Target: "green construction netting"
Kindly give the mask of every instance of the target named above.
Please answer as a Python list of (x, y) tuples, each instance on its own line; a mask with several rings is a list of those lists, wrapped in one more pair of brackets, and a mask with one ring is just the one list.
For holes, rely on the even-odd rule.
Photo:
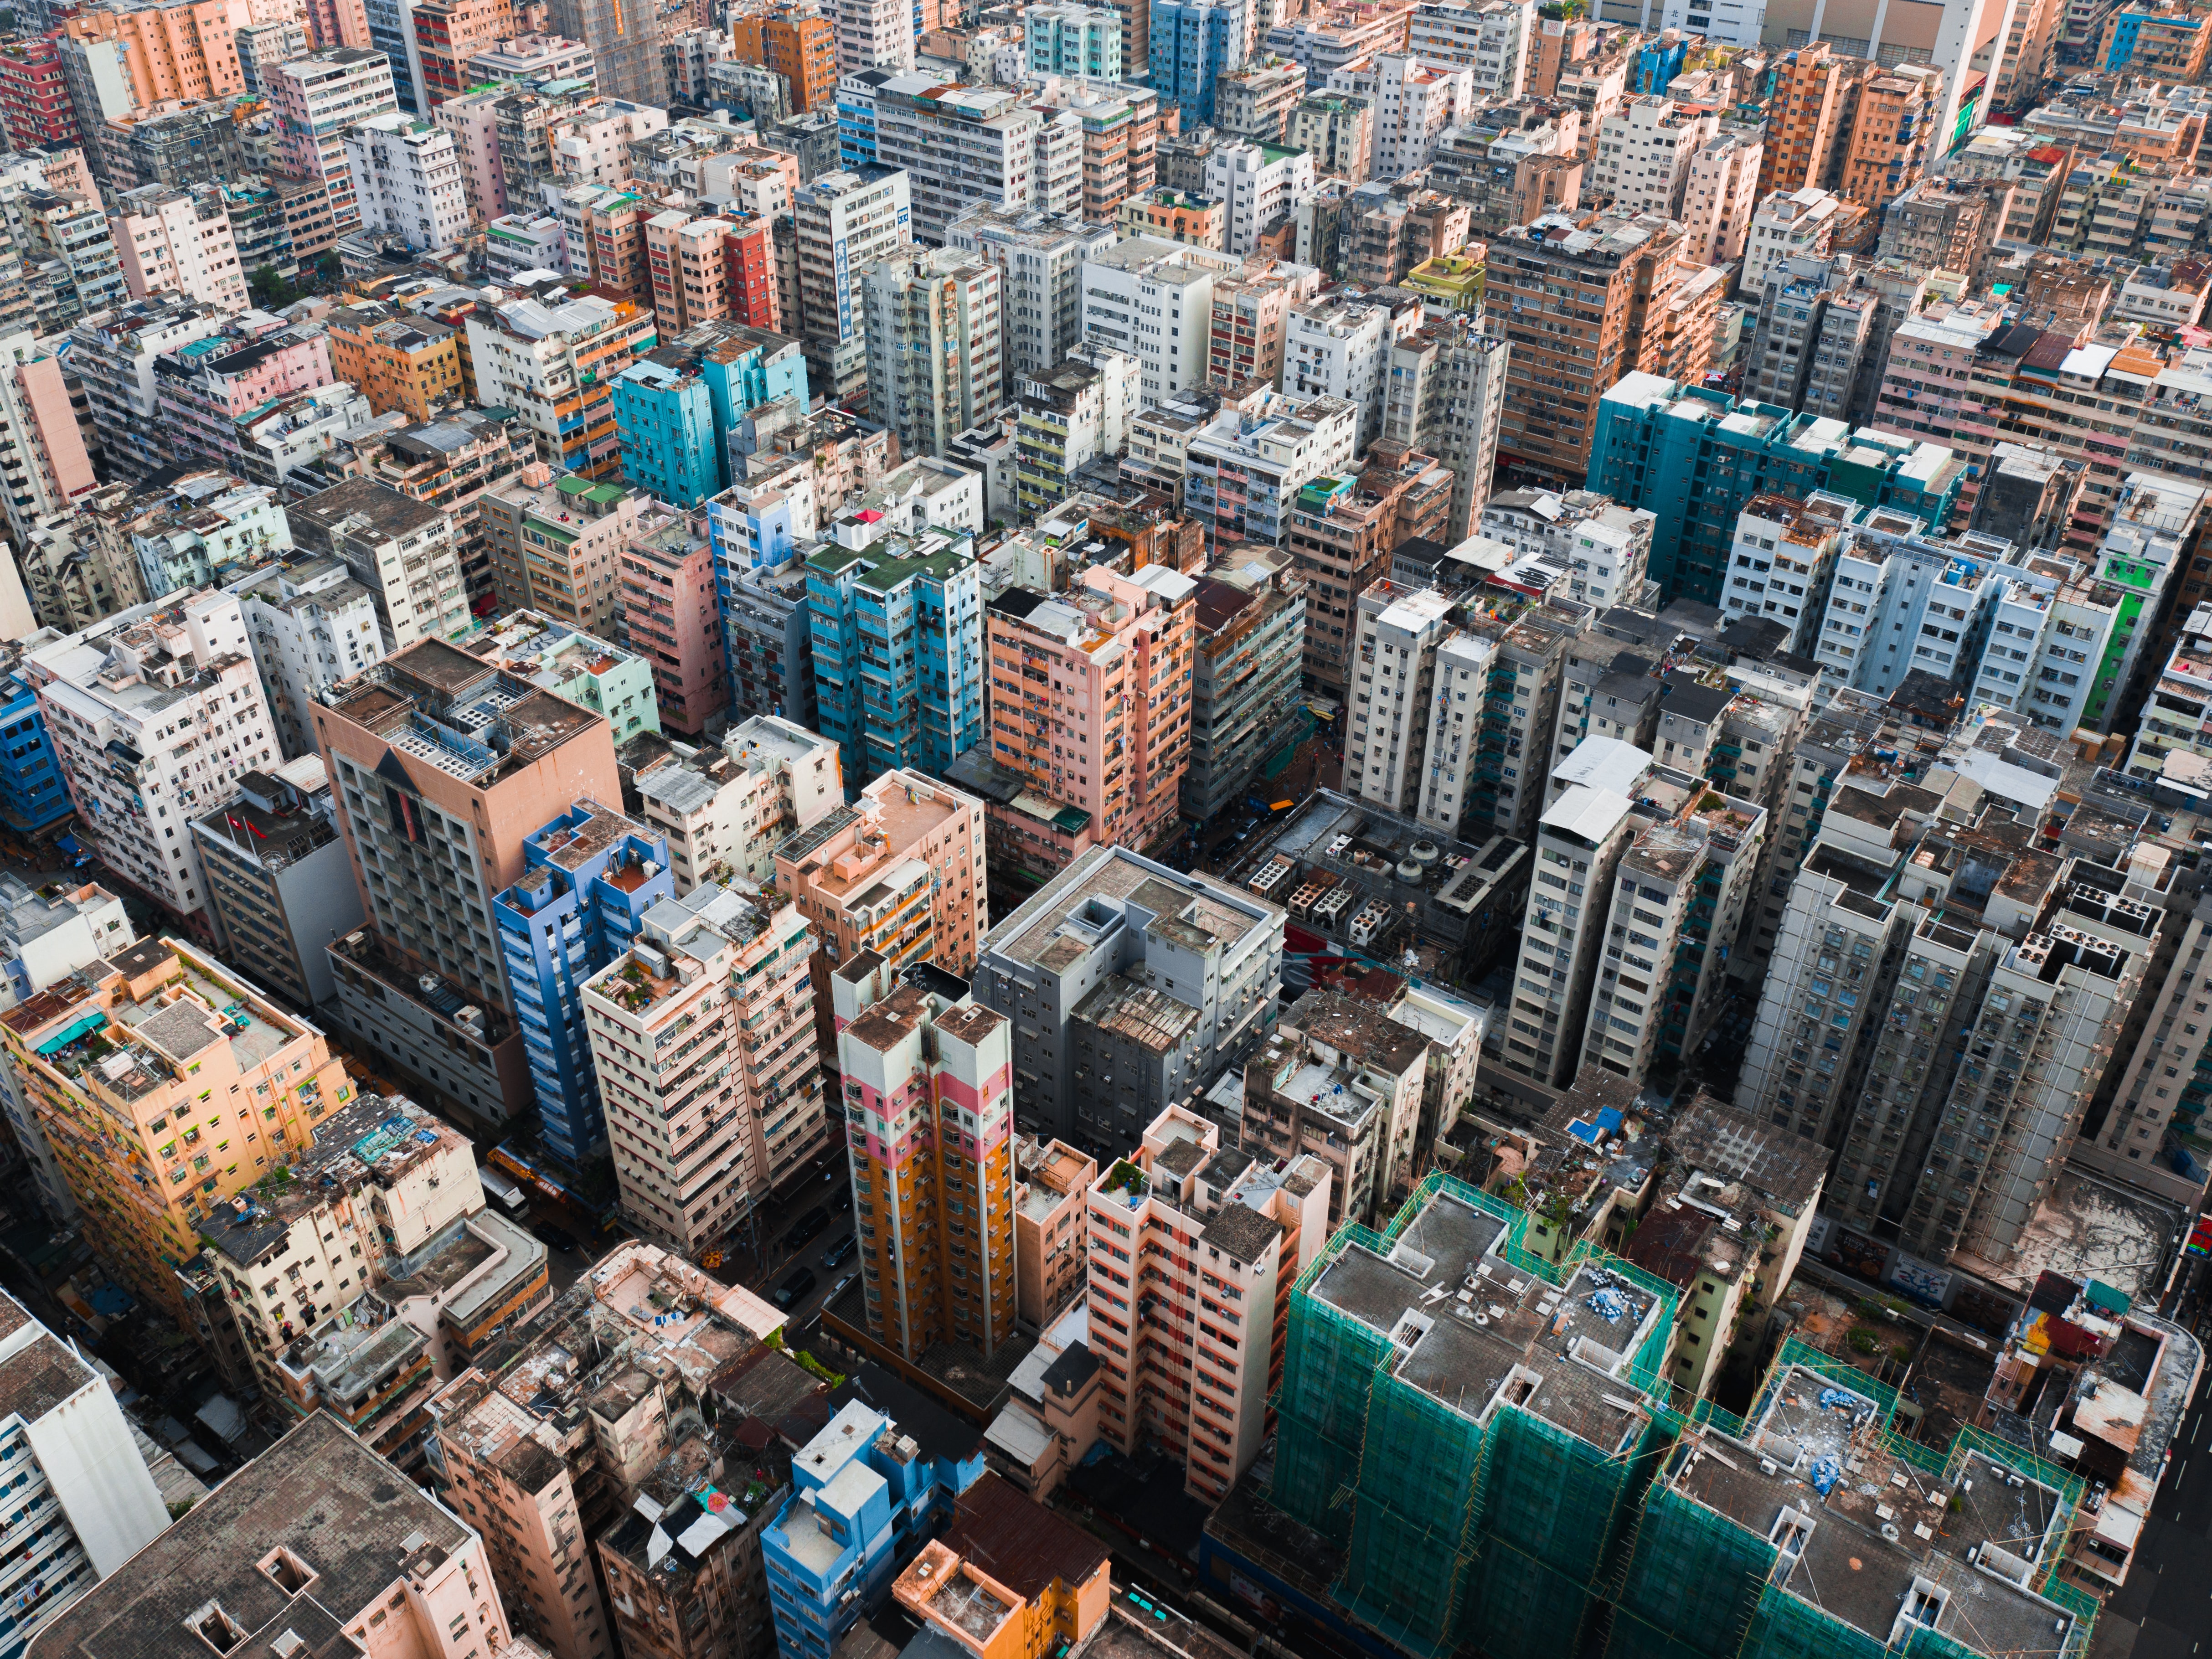
[(1577, 1652), (1583, 1623), (1595, 1609), (1587, 1585), (1557, 1573), (1500, 1537), (1486, 1536), (1481, 1553), (1475, 1559), (1461, 1621), (1461, 1639), (1488, 1659), (1565, 1659)]
[(1453, 1604), (1473, 1543), (1486, 1433), (1474, 1420), (1384, 1372), (1374, 1382), (1342, 1594), (1356, 1612), (1407, 1647), (1428, 1653), (1445, 1643), (1451, 1628)]
[(1772, 1544), (1662, 1485), (1646, 1493), (1637, 1532), (1636, 1547), (1620, 1604), (1634, 1620), (1705, 1655), (1723, 1659), (1734, 1652), (1778, 1555)]
[(1883, 1642), (1860, 1632), (1778, 1588), (1768, 1586), (1759, 1605), (1741, 1652), (1741, 1659), (1881, 1659), (1886, 1650)]

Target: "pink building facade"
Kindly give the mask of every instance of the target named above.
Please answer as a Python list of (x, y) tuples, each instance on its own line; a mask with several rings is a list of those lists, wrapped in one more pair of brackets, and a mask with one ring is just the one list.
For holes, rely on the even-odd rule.
[(233, 331), (192, 343), (164, 356), (156, 368), (157, 400), (164, 423), (176, 434), (174, 442), (182, 450), (242, 465), (243, 448), (238, 421), (274, 403), (334, 382), (327, 337), (289, 327), (252, 337), (234, 327)]
[(688, 737), (702, 737), (708, 718), (728, 708), (730, 699), (716, 603), (711, 546), (687, 519), (676, 519), (629, 544), (617, 560), (622, 601), (620, 641), (651, 661), (662, 729)]

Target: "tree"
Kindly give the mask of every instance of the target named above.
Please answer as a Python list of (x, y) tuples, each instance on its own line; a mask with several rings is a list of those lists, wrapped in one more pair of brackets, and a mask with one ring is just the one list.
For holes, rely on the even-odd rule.
[(248, 279), (250, 290), (256, 305), (263, 309), (276, 310), (291, 303), (297, 296), (296, 291), (272, 265), (264, 264), (251, 273)]

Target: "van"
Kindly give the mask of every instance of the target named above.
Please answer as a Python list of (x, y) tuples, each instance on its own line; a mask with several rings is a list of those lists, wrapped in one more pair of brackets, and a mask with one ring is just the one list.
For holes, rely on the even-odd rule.
[(526, 1212), (526, 1197), (522, 1188), (507, 1176), (490, 1168), (480, 1167), (477, 1172), (481, 1184), (488, 1197), (510, 1215), (520, 1215)]

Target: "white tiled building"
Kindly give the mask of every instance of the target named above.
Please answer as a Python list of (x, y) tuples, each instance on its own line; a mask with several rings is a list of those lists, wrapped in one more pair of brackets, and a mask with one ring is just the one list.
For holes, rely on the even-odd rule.
[(370, 118), (346, 132), (344, 146), (364, 230), (404, 236), (412, 249), (437, 252), (452, 246), (468, 234), (470, 216), (459, 155), (451, 131), (396, 112)]
[(181, 916), (204, 908), (208, 896), (189, 820), (230, 799), (240, 774), (271, 769), (282, 761), (272, 717), (253, 659), (242, 605), (232, 594), (205, 592), (176, 596), (138, 606), (25, 654), (21, 672), (35, 690), (84, 829), (112, 869)]
[(678, 894), (687, 894), (706, 881), (733, 876), (757, 883), (774, 883), (774, 849), (790, 836), (811, 825), (844, 800), (838, 744), (793, 721), (772, 715), (755, 715), (730, 729), (720, 750), (678, 749), (670, 759), (641, 774), (636, 781), (645, 820), (665, 831)]
[(1301, 398), (1324, 395), (1348, 400), (1359, 409), (1358, 448), (1364, 449), (1382, 435), (1386, 370), (1391, 354), (1390, 314), (1388, 307), (1350, 302), (1312, 301), (1293, 307), (1288, 318), (1281, 385), (1285, 392)]
[(1717, 134), (1717, 117), (1701, 108), (1680, 104), (1665, 96), (1646, 95), (1629, 99), (1599, 125), (1590, 166), (1588, 194), (1611, 198), (1615, 212), (1632, 215), (1648, 213), (1680, 219), (1692, 161), (1699, 148)]
[(182, 187), (155, 184), (119, 193), (111, 228), (131, 293), (136, 297), (175, 290), (230, 313), (247, 307), (247, 286), (221, 190), (210, 185)]
[(1376, 103), (1371, 178), (1392, 179), (1429, 164), (1446, 130), (1468, 116), (1475, 99), (1474, 67), (1429, 62), (1411, 55), (1386, 52), (1346, 64), (1328, 76), (1329, 90), (1362, 94)]
[[(1468, 674), (1480, 672), (1461, 656), (1448, 671), (1439, 665), (1438, 649), (1457, 634), (1448, 621), (1453, 601), (1437, 590), (1407, 591), (1383, 580), (1358, 596), (1355, 655), (1348, 701), (1344, 773), (1348, 791), (1390, 811), (1408, 815), (1425, 811), (1437, 781), (1424, 766), (1437, 735), (1437, 711), (1455, 688), (1464, 692)], [(1479, 734), (1481, 695), (1478, 689), (1471, 702), (1475, 721), (1461, 725), (1470, 747)]]

